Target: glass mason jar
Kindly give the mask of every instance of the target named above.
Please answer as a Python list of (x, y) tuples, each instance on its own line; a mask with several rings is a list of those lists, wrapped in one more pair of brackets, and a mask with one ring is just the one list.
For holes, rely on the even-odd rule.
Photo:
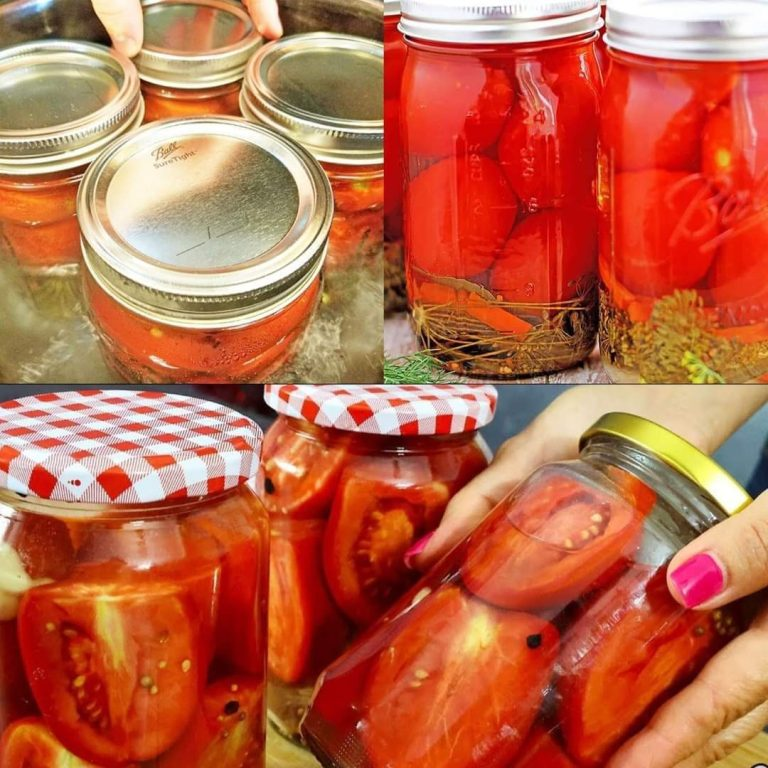
[(384, 162), (383, 138), (384, 124), (382, 111), (383, 45), (379, 42), (347, 35), (320, 32), (293, 36), (264, 45), (249, 63), (241, 96), (241, 112), (248, 120), (263, 124), (303, 145), (322, 164), (330, 179), (335, 201), (335, 215), (329, 239), (328, 266), (339, 267), (379, 262), (383, 248)]
[(710, 0), (692, 5), (679, 0), (670, 0), (661, 6), (645, 0), (618, 0), (608, 8), (608, 41), (611, 65), (604, 98), (600, 165), (601, 251), (601, 350), (610, 374), (616, 381), (681, 382), (747, 382), (768, 375), (768, 295), (765, 253), (768, 246), (768, 56), (768, 6), (753, 0), (737, 3)]
[(136, 382), (248, 382), (268, 376), (290, 357), (318, 302), (333, 205), (328, 179), (313, 157), (296, 144), (241, 119), (208, 116), (150, 124), (109, 148), (90, 168), (83, 181), (78, 202), (86, 270), (85, 291), (90, 314), (103, 343), (106, 360), (118, 375)]
[(406, 176), (405, 208), (406, 273), (415, 326), (425, 348), (451, 370), (468, 375), (506, 377), (563, 370), (583, 360), (593, 351), (597, 330), (597, 218), (595, 188), (600, 74), (594, 48), (601, 23), (598, 0), (553, 0), (510, 6), (502, 1), (465, 3), (460, 11), (454, 3), (404, 0), (401, 27), (409, 44), (403, 88), (401, 125)]
[(325, 766), (365, 768), (411, 768), (427, 765), (445, 768), (511, 768), (526, 765), (590, 767), (604, 766), (619, 747), (643, 726), (657, 707), (691, 680), (739, 628), (731, 612), (686, 611), (669, 595), (665, 565), (688, 542), (749, 503), (749, 496), (722, 468), (683, 439), (644, 419), (624, 414), (608, 414), (584, 436), (579, 460), (543, 466), (506, 498), (471, 535), (429, 573), (365, 638), (323, 673), (301, 731)]
[(0, 51), (0, 239), (4, 240), (11, 254), (25, 271), (37, 273), (63, 273), (76, 271), (80, 258), (80, 237), (76, 215), (76, 200), (79, 183), (88, 164), (113, 140), (139, 125), (143, 117), (143, 106), (136, 69), (129, 59), (103, 46), (83, 42), (46, 40), (13, 46)]
[(201, 768), (212, 765), (265, 768), (266, 597), (269, 537), (268, 516), (248, 482), (257, 472), (262, 432), (256, 424), (230, 409), (200, 400), (155, 392), (90, 391), (32, 396), (0, 405), (0, 447), (4, 460), (0, 491), (0, 653), (3, 672), (0, 682), (0, 758), (4, 766), (70, 766), (74, 768), (126, 765), (148, 768)]
[(135, 60), (142, 83), (147, 122), (161, 119), (218, 115), (240, 116), (239, 93), (248, 59), (262, 43), (262, 39), (245, 7), (227, 0), (146, 0), (143, 4), (144, 32), (143, 48)]
[(296, 736), (317, 675), (346, 648), (351, 640), (387, 610), (418, 578), (405, 564), (404, 555), (415, 542), (438, 526), (449, 499), (488, 464), (487, 450), (477, 430), (492, 420), (497, 396), (493, 387), (421, 387), (409, 390), (398, 387), (267, 386), (266, 401), (281, 415), (266, 434), (263, 464), (263, 497), (271, 518), (272, 534), (269, 618), (269, 683), (268, 704), (270, 717), (288, 736)]

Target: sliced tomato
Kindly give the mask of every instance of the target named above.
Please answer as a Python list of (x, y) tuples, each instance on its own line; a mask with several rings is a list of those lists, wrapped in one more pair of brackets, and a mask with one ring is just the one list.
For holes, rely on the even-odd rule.
[(407, 212), (406, 247), (411, 266), (431, 274), (463, 278), (472, 277), (488, 269), (503, 247), (517, 219), (518, 202), (498, 164), (484, 156), (475, 155), (448, 158), (424, 170), (407, 186), (405, 202)]
[(362, 737), (373, 768), (422, 768), (429, 765), (444, 768), (504, 768), (518, 753), (535, 719), (549, 684), (558, 648), (558, 633), (551, 624), (531, 615), (498, 610), (466, 595), (458, 586), (445, 585), (419, 603), (388, 647), (382, 651), (370, 673), (365, 702)]
[(590, 768), (603, 766), (618, 747), (644, 725), (658, 705), (693, 676), (723, 643), (710, 615), (684, 610), (669, 595), (664, 569), (658, 573), (648, 567), (636, 566), (588, 606), (581, 617), (569, 630), (558, 665), (563, 672), (557, 686), (561, 695), (560, 719), (567, 750), (580, 765)]
[(623, 499), (644, 518), (650, 514), (656, 504), (657, 498), (656, 492), (638, 477), (630, 472), (618, 466), (606, 466), (605, 472), (612, 481)]
[[(84, 759), (110, 767), (153, 758), (169, 748), (187, 726), (206, 675), (207, 659), (202, 658), (205, 619), (182, 584), (134, 573), (115, 562), (101, 566), (84, 566), (74, 569), (69, 580), (31, 589), (21, 601), (18, 622), (24, 668), (36, 701), (48, 725), (65, 747)], [(209, 586), (212, 597), (214, 586), (211, 578)]]
[(342, 476), (326, 532), (324, 547), (324, 571), (331, 593), (337, 604), (350, 619), (360, 626), (366, 626), (375, 620), (415, 583), (417, 575), (406, 567), (403, 557), (414, 542), (438, 526), (451, 495), (451, 488), (446, 483), (434, 480), (420, 462), (413, 462), (410, 457), (381, 459), (361, 459), (349, 465)]
[(31, 718), (15, 722), (4, 732), (0, 746), (0, 765), (4, 768), (99, 768), (92, 763), (82, 760), (64, 747), (39, 718)]
[(571, 760), (565, 753), (551, 731), (541, 726), (536, 726), (532, 731), (520, 751), (520, 756), (511, 768), (577, 768)]
[(327, 517), (334, 494), (337, 481), (347, 457), (346, 441), (343, 435), (336, 435), (332, 441), (325, 440), (322, 431), (309, 425), (302, 425), (303, 433), (294, 429), (287, 418), (278, 418), (266, 433), (263, 448), (263, 501), (271, 515), (284, 515), (295, 518), (318, 518)]
[(618, 567), (622, 567), (640, 544), (643, 522), (642, 514), (617, 496), (611, 496), (558, 469), (543, 469), (504, 503), (470, 539), (461, 571), (463, 581), (474, 594), (495, 605), (515, 610), (541, 610), (567, 604), (590, 591)]
[(202, 706), (177, 744), (159, 759), (157, 768), (264, 768), (264, 705), (263, 686), (256, 679), (240, 676), (222, 679), (206, 688), (202, 698)]
[(0, 622), (0, 732), (4, 731), (8, 724), (15, 720), (34, 714), (36, 710), (33, 698), (24, 674), (17, 634), (17, 625), (16, 620)]
[(284, 683), (293, 684), (312, 679), (342, 652), (350, 637), (350, 627), (331, 599), (325, 584), (322, 560), (322, 552), (325, 524), (319, 521), (277, 521), (272, 530), (270, 561), (269, 614), (269, 669), (274, 676)]

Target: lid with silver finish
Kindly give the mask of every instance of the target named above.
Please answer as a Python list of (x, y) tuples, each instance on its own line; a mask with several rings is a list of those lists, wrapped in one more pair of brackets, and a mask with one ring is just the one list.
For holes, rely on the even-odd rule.
[(250, 16), (243, 5), (226, 0), (143, 0), (144, 18), (144, 45), (135, 60), (142, 80), (167, 87), (186, 88), (204, 88), (222, 86), (242, 79), (247, 62), (263, 40)]
[(401, 30), (409, 37), (440, 42), (518, 44), (561, 39), (593, 33), (601, 28), (600, 0), (402, 0)]
[(301, 143), (320, 161), (348, 165), (383, 164), (383, 45), (379, 42), (347, 35), (321, 32), (293, 36), (265, 45), (249, 63), (241, 96), (241, 111), (247, 119), (260, 122)]
[(384, 0), (384, 12), (385, 16), (399, 15), (401, 12), (401, 0)]
[(768, 60), (768, 3), (763, 0), (611, 0), (608, 6), (606, 43), (612, 47), (625, 52), (657, 58), (710, 61), (743, 61)]
[(51, 40), (20, 44), (0, 51), (0, 173), (19, 175), (62, 171), (86, 165), (112, 140), (142, 123), (144, 111), (136, 68), (128, 58), (101, 45), (83, 42)]
[(135, 313), (163, 323), (190, 328), (240, 327), (274, 314), (300, 296), (317, 276), (323, 265), (333, 209), (332, 194), (327, 176), (314, 158), (302, 148), (272, 132), (241, 119), (210, 117), (154, 122), (111, 145), (89, 168), (79, 188), (78, 211), (87, 269), (107, 293)]

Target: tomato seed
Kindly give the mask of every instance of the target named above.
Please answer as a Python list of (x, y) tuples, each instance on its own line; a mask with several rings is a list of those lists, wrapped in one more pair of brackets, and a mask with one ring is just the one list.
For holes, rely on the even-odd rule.
[(151, 688), (154, 684), (153, 680), (150, 676), (146, 675), (140, 678), (139, 683), (141, 687), (146, 688)]
[(181, 667), (182, 671), (186, 673), (190, 671), (192, 664), (191, 660), (187, 659), (186, 659), (182, 662)]
[(86, 679), (84, 675), (80, 675), (75, 677), (72, 684), (74, 688), (81, 688), (85, 685)]

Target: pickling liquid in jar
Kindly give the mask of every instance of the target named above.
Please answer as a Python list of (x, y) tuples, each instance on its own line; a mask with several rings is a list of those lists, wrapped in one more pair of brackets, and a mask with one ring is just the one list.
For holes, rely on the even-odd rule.
[(44, 274), (72, 274), (81, 261), (80, 236), (76, 214), (77, 191), (85, 169), (107, 144), (140, 124), (143, 116), (143, 106), (136, 69), (129, 59), (103, 46), (83, 42), (46, 40), (7, 47), (0, 54), (0, 244), (26, 273), (35, 273), (38, 280)]
[(403, 556), (414, 543), (438, 526), (450, 498), (489, 464), (487, 450), (477, 430), (492, 420), (497, 396), (491, 386), (420, 387), (416, 390), (393, 387), (267, 386), (266, 400), (280, 415), (266, 434), (263, 461), (263, 497), (270, 516), (272, 536), (269, 611), (269, 716), (281, 732), (295, 739), (317, 675), (419, 579), (417, 573), (406, 566)]
[(645, 420), (624, 414), (608, 414), (584, 436), (579, 461), (545, 465), (509, 495), (464, 542), (438, 564), (358, 643), (322, 674), (301, 731), (324, 766), (336, 768), (519, 768), (537, 766), (604, 767), (619, 748), (647, 723), (656, 709), (689, 682), (740, 629), (733, 611), (686, 611), (669, 595), (665, 566), (683, 546), (751, 501), (746, 492), (712, 460), (672, 433)]
[(563, 370), (585, 359), (593, 350), (597, 332), (597, 215), (595, 190), (600, 73), (594, 49), (601, 23), (598, 0), (586, 0), (578, 7), (553, 0), (549, 9), (539, 2), (534, 10), (521, 6), (503, 18), (508, 43), (498, 43), (497, 26), (485, 23), (497, 4), (457, 13), (449, 3), (427, 4), (420, 0), (403, 0), (402, 29), (409, 47), (403, 84), (401, 126), (406, 177), (405, 214), (406, 275), (415, 328), (425, 350), (452, 371), (466, 375), (503, 378)]
[[(258, 469), (261, 432), (255, 423), (226, 407), (176, 395), (111, 390), (38, 395), (0, 405), (0, 446), (5, 459), (0, 494), (0, 562), (0, 657), (4, 663), (0, 686), (0, 762), (4, 766), (95, 768), (108, 765), (129, 765), (144, 768), (202, 768), (213, 765), (265, 768), (266, 598), (268, 571), (269, 523), (263, 505), (249, 485)], [(92, 428), (98, 423), (109, 426), (103, 432)], [(87, 442), (88, 452), (75, 449)]]
[[(762, 379), (768, 374), (768, 293), (765, 256), (768, 246), (768, 68), (767, 39), (752, 35), (768, 17), (763, 3), (747, 2), (738, 5), (712, 0), (691, 6), (675, 0), (664, 4), (664, 27), (654, 33), (653, 20), (658, 8), (651, 3), (626, 0), (609, 7), (607, 39), (611, 61), (603, 105), (600, 198), (602, 229), (600, 266), (601, 286), (601, 351), (612, 378), (617, 381), (680, 382), (745, 382)], [(703, 30), (718, 30), (704, 42)]]
[(208, 115), (240, 116), (239, 93), (248, 60), (262, 43), (262, 39), (245, 7), (225, 0), (149, 0), (143, 4), (144, 36), (143, 48), (136, 58), (146, 109), (146, 122), (169, 118), (196, 117)]
[(249, 62), (240, 100), (241, 113), (250, 121), (262, 124), (303, 145), (322, 165), (330, 179), (335, 201), (335, 213), (329, 239), (328, 268), (340, 268), (379, 264), (383, 248), (384, 167), (384, 119), (381, 95), (384, 69), (382, 44), (368, 39), (335, 33), (318, 32), (291, 36), (264, 46)]
[(123, 379), (140, 382), (260, 382), (289, 360), (318, 303), (333, 205), (328, 178), (312, 156), (294, 143), (241, 119), (213, 117), (164, 122), (146, 126), (102, 155), (85, 176), (77, 209), (84, 235), (86, 301), (109, 365)]

